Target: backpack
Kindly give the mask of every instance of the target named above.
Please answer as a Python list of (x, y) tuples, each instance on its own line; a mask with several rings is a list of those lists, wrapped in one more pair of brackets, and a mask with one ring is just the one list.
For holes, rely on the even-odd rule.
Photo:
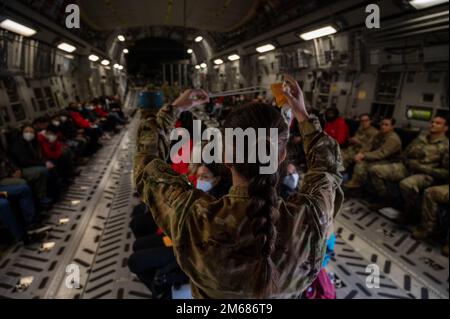
[(336, 299), (336, 291), (333, 283), (329, 277), (327, 273), (325, 268), (322, 268), (319, 273), (317, 277), (310, 287), (305, 291), (304, 296), (305, 299)]

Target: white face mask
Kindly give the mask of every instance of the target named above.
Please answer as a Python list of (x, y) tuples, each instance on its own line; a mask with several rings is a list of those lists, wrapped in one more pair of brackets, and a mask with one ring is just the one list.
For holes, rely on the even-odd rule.
[(59, 122), (61, 121), (52, 121), (52, 125), (56, 127), (59, 127), (61, 123)]
[(299, 174), (296, 173), (291, 175), (286, 176), (283, 180), (283, 184), (285, 185), (292, 190), (294, 190), (297, 188), (299, 180)]
[(207, 193), (213, 188), (213, 186), (212, 182), (203, 180), (198, 180), (197, 182), (197, 186), (196, 188), (203, 191)]
[(35, 138), (35, 134), (33, 133), (26, 132), (28, 133), (23, 133), (23, 137), (26, 141), (30, 142)]
[(66, 116), (62, 116), (61, 119), (61, 120), (63, 123), (67, 121), (68, 118)]
[(52, 143), (56, 142), (57, 138), (57, 136), (52, 134), (50, 135), (48, 135), (46, 136), (49, 142)]

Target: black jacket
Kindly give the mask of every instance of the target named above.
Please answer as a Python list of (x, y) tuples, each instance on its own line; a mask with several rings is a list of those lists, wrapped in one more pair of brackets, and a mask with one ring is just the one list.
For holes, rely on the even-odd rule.
[(12, 145), (11, 156), (13, 161), (16, 165), (22, 169), (37, 166), (46, 166), (41, 153), (40, 147), (36, 139), (31, 142), (27, 142), (24, 138), (20, 138)]

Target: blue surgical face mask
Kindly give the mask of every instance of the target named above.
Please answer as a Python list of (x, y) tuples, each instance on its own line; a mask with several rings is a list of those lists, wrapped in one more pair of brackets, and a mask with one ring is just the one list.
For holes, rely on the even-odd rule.
[(196, 188), (203, 191), (207, 193), (212, 190), (213, 186), (213, 183), (209, 181), (203, 180), (197, 180), (197, 186)]
[(291, 175), (286, 176), (283, 180), (283, 184), (287, 186), (289, 189), (294, 190), (297, 188), (299, 180), (299, 174), (296, 173)]

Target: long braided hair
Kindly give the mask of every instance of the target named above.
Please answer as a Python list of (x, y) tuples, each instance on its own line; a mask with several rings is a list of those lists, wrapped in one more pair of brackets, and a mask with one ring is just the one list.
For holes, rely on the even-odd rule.
[[(279, 179), (279, 168), (275, 174), (260, 175), (260, 167), (263, 165), (257, 157), (256, 163), (236, 163), (232, 164), (236, 172), (249, 182), (248, 193), (251, 198), (246, 214), (250, 220), (251, 230), (258, 247), (260, 247), (260, 253), (257, 257), (258, 261), (252, 286), (255, 297), (262, 298), (269, 296), (277, 291), (278, 273), (272, 258), (277, 238), (277, 230), (276, 226), (279, 219), (277, 187)], [(261, 128), (266, 128), (267, 135), (265, 139), (258, 139), (258, 143), (266, 143), (266, 151), (270, 148), (269, 132), (272, 127), (278, 129), (278, 146), (279, 152), (276, 156), (284, 152), (286, 148), (288, 137), (288, 128), (280, 112), (273, 107), (263, 103), (251, 103), (239, 108), (230, 114), (224, 124), (224, 128), (241, 128), (244, 130), (248, 128), (258, 129)], [(246, 149), (248, 141), (246, 141)]]

